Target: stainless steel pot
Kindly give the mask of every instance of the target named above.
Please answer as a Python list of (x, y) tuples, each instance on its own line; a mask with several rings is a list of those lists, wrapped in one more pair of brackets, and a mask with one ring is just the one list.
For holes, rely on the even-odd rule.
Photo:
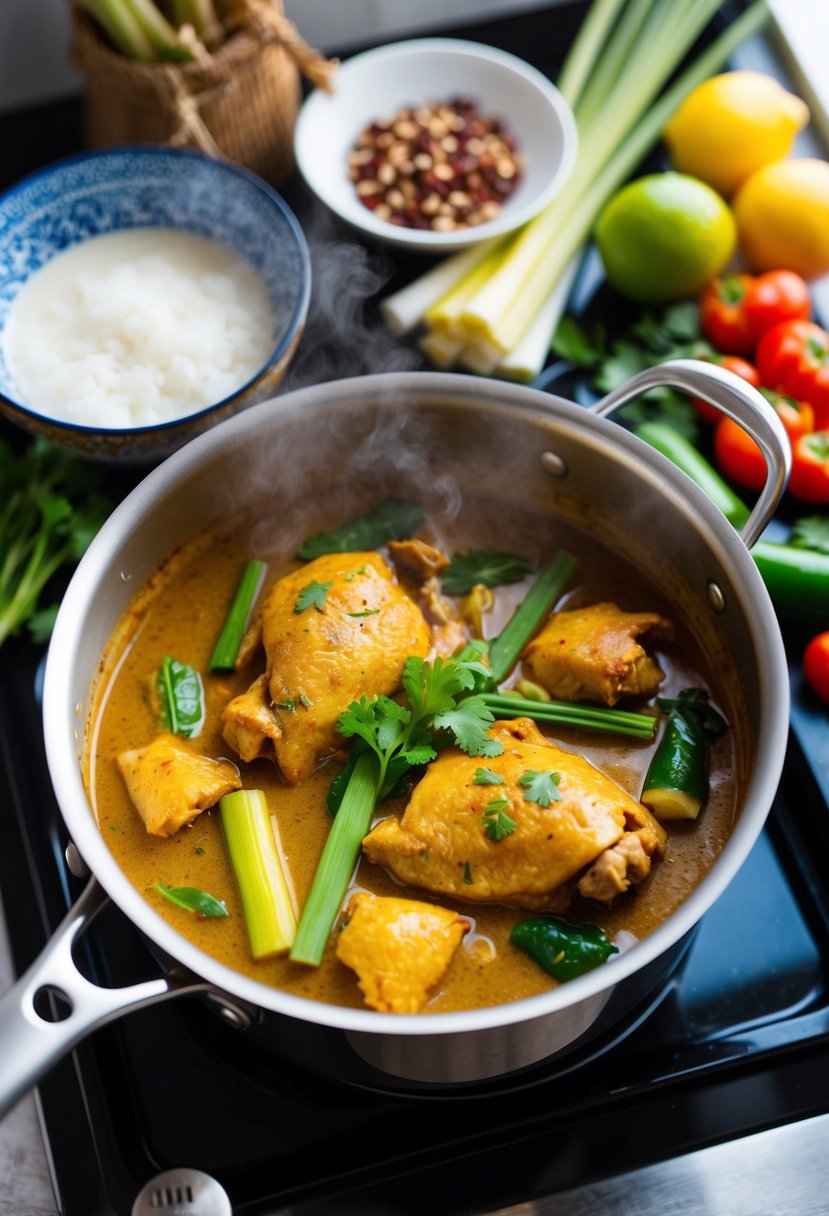
[[(206, 993), (241, 1023), (259, 1018), (263, 1034), (305, 1062), (328, 1061), (343, 1076), (362, 1067), (393, 1084), (455, 1086), (497, 1078), (567, 1051), (595, 1031), (615, 1003), (629, 1008), (667, 968), (699, 920), (730, 882), (761, 831), (782, 770), (788, 729), (788, 672), (775, 612), (748, 550), (766, 525), (786, 485), (790, 446), (774, 411), (742, 380), (714, 366), (680, 360), (643, 373), (589, 411), (536, 390), (459, 375), (406, 373), (352, 379), (308, 388), (251, 409), (191, 442), (150, 474), (114, 512), (84, 557), (64, 597), (49, 651), (44, 688), (44, 726), (50, 776), (70, 835), (94, 878), (47, 948), (0, 1006), (0, 1112), (86, 1034), (128, 1011), (185, 993)], [(152, 910), (121, 872), (96, 827), (80, 772), (90, 694), (106, 642), (135, 592), (175, 546), (214, 519), (275, 494), (286, 503), (311, 486), (328, 495), (354, 476), (398, 492), (427, 487), (440, 503), (486, 483), (494, 494), (523, 501), (596, 531), (651, 574), (682, 604), (692, 628), (715, 639), (715, 658), (744, 693), (750, 754), (745, 760), (745, 802), (728, 843), (704, 881), (660, 929), (606, 966), (543, 995), (486, 1009), (431, 1016), (400, 1016), (329, 1006), (292, 996), (238, 974), (190, 944)], [(659, 454), (604, 416), (637, 394), (664, 383), (712, 402), (750, 431), (768, 460), (769, 481), (740, 536), (696, 486)], [(156, 980), (114, 991), (84, 979), (71, 956), (76, 940), (109, 897), (174, 966)], [(61, 993), (71, 1012), (60, 1022), (45, 1021), (36, 1011), (37, 997), (48, 991)]]

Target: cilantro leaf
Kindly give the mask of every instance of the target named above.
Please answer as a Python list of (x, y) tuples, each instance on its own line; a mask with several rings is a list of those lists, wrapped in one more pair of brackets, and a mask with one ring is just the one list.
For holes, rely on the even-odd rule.
[(487, 730), (494, 720), (493, 712), (488, 709), (480, 696), (469, 696), (464, 698), (453, 708), (434, 716), (434, 724), (436, 728), (446, 730), (452, 735), (457, 746), (470, 756), (494, 757), (503, 753), (503, 745), (488, 735)]
[(789, 542), (793, 547), (812, 550), (829, 555), (829, 516), (823, 515), (812, 515), (797, 520), (793, 525)]
[(509, 553), (478, 549), (471, 549), (465, 554), (455, 554), (442, 574), (442, 585), (445, 592), (454, 595), (467, 595), (477, 584), (490, 588), (515, 583), (534, 571), (535, 566), (529, 559)]
[(512, 806), (507, 798), (493, 800), (488, 803), (483, 812), (483, 818), (485, 822), (485, 834), (491, 840), (499, 842), (516, 830), (517, 823), (506, 812), (506, 808)]
[(474, 784), (479, 785), (489, 785), (496, 786), (505, 784), (505, 780), (503, 776), (490, 769), (480, 767), (475, 770)]
[(296, 555), (303, 560), (309, 560), (328, 553), (356, 551), (374, 549), (390, 540), (400, 540), (411, 536), (422, 526), (424, 511), (420, 504), (407, 500), (389, 496), (375, 510), (353, 519), (330, 531), (317, 534), (304, 542)]
[(313, 605), (318, 612), (322, 612), (328, 594), (333, 584), (332, 580), (321, 584), (318, 580), (313, 580), (301, 590), (294, 607), (295, 613), (301, 613)]
[(409, 700), (415, 720), (434, 716), (441, 712), (453, 708), (456, 698), (473, 687), (474, 677), (468, 669), (438, 656), (431, 665), (420, 657), (412, 656), (406, 660), (402, 676), (402, 683)]
[(606, 351), (604, 330), (602, 326), (596, 326), (592, 336), (571, 316), (565, 315), (559, 323), (552, 340), (551, 349), (553, 353), (579, 367), (592, 368), (605, 357)]
[(558, 788), (561, 774), (554, 772), (540, 772), (532, 770), (527, 770), (518, 778), (518, 784), (525, 790), (524, 799), (545, 808), (549, 807), (551, 802), (561, 800), (561, 794)]

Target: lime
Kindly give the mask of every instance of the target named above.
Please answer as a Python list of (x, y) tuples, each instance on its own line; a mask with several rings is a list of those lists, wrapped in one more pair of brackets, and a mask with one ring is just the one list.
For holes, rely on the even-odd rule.
[(763, 167), (749, 177), (740, 188), (733, 203), (742, 251), (752, 269), (759, 271), (783, 268), (795, 271), (805, 279), (815, 279), (829, 272), (829, 162), (816, 158), (788, 158)]
[(701, 181), (679, 173), (667, 172), (643, 177), (628, 184), (612, 197), (599, 216), (594, 235), (608, 281), (623, 295), (639, 302), (660, 303), (694, 295), (726, 267), (736, 248), (736, 226), (731, 211), (721, 196)]
[(805, 127), (809, 119), (809, 108), (803, 100), (786, 90), (771, 76), (757, 71), (731, 71), (710, 78), (689, 94), (665, 127), (663, 137), (674, 167), (678, 170), (701, 179), (728, 198), (750, 174), (763, 166), (787, 156), (799, 131)]

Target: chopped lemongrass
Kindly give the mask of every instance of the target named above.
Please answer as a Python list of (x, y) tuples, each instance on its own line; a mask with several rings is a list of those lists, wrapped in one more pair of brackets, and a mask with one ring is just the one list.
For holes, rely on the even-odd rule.
[(486, 281), (497, 265), (509, 242), (504, 238), (493, 244), (484, 257), (476, 261), (474, 266), (427, 310), (423, 318), (427, 326), (434, 330), (449, 330), (451, 335), (452, 328), (460, 317), (466, 304), (476, 293)]
[(501, 238), (493, 238), (475, 245), (438, 263), (431, 269), (411, 283), (388, 296), (380, 304), (381, 311), (389, 327), (398, 334), (405, 334), (419, 324), (430, 307), (436, 303), (478, 264), (478, 263)]
[(569, 554), (562, 551), (541, 571), (522, 602), (499, 635), (492, 641), (489, 651), (489, 662), (494, 684), (499, 684), (512, 670), (525, 647), (535, 634), (553, 607), (578, 565), (576, 559)]
[(282, 857), (276, 822), (271, 816), (262, 790), (239, 790), (222, 797), (219, 803), (219, 812), (230, 861), (238, 885), (253, 958), (257, 960), (287, 953), (293, 944), (297, 926), (294, 896)]
[(539, 722), (546, 722), (608, 733), (615, 733), (648, 740), (652, 739), (657, 725), (656, 718), (648, 714), (584, 705), (578, 703), (554, 701), (544, 701), (504, 694), (482, 693), (483, 702), (497, 718), (509, 719), (519, 717), (528, 717)]
[(226, 618), (210, 658), (209, 667), (210, 672), (222, 672), (234, 670), (239, 648), (249, 623), (251, 612), (261, 589), (267, 567), (264, 562), (254, 558), (246, 564)]
[(307, 899), (303, 908), (290, 956), (293, 961), (315, 966), (320, 964), (335, 921), (340, 909), (359, 855), (361, 844), (370, 827), (380, 782), (380, 762), (374, 752), (360, 755), (351, 773), (341, 802), (331, 828)]

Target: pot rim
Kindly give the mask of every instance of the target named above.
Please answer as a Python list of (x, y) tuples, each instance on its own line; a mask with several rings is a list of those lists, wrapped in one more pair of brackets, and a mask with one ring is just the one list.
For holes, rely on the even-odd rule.
[[(219, 989), (265, 1010), (322, 1026), (372, 1034), (413, 1035), (452, 1035), (544, 1018), (594, 996), (641, 969), (684, 937), (727, 887), (760, 835), (782, 771), (788, 735), (788, 668), (780, 630), (762, 578), (741, 539), (702, 491), (659, 453), (621, 427), (565, 399), (523, 385), (486, 381), (459, 373), (393, 372), (326, 382), (290, 392), (250, 408), (190, 441), (149, 473), (113, 511), (83, 557), (64, 596), (49, 647), (44, 677), (43, 720), (47, 762), (58, 804), (71, 838), (105, 891), (132, 923), (164, 952)], [(401, 396), (435, 401), (450, 397), (523, 414), (564, 419), (609, 442), (628, 463), (632, 475), (651, 481), (660, 491), (672, 486), (704, 527), (709, 548), (739, 583), (752, 610), (746, 614), (755, 652), (764, 659), (759, 668), (762, 715), (756, 755), (740, 817), (710, 871), (686, 900), (652, 933), (602, 967), (540, 995), (479, 1009), (447, 1013), (399, 1015), (330, 1005), (290, 994), (235, 971), (188, 941), (153, 909), (121, 870), (98, 829), (84, 786), (77, 752), (86, 727), (85, 708), (74, 700), (72, 682), (72, 662), (100, 580), (107, 572), (111, 553), (139, 525), (146, 509), (227, 446), (290, 413), (304, 412), (327, 403)]]

